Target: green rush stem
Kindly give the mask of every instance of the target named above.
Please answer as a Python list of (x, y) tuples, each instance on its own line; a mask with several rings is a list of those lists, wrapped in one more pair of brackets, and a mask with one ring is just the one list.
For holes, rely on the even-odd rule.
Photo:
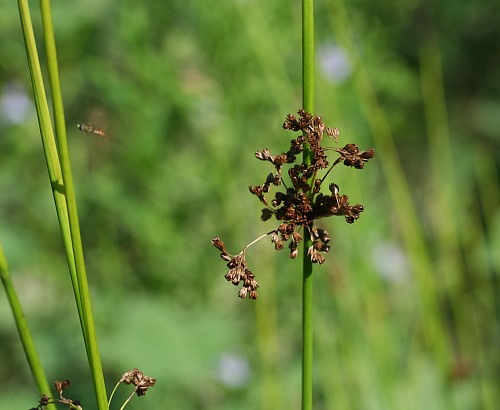
[[(52, 98), (56, 135), (59, 147), (58, 154), (61, 155), (61, 145), (63, 146), (66, 139), (66, 131), (64, 113), (62, 98), (60, 87), (55, 41), (53, 33), (53, 26), (50, 11), (50, 4), (48, 0), (41, 0), (41, 11), (43, 24), (45, 45), (47, 60), (48, 72)], [(68, 217), (67, 203), (64, 208), (56, 207), (65, 250), (67, 257), (69, 269), (79, 316), (82, 317), (82, 309), (74, 256)], [(64, 199), (66, 202), (66, 195)]]
[[(62, 191), (63, 183), (61, 171), (51, 123), (49, 109), (45, 95), (45, 91), (35, 39), (27, 0), (18, 0), (19, 15), (26, 49), (26, 53), (30, 74), (41, 137), (49, 175), (52, 191), (58, 212), (61, 210), (62, 215), (67, 217), (66, 208), (66, 201)], [(8, 280), (6, 289), (8, 293), (9, 300), (11, 304), (14, 302), (13, 311), (17, 326), (20, 326), (21, 338), (33, 376), (39, 386), (40, 370), (40, 364), (33, 360), (34, 348), (32, 341), (27, 340), (28, 335), (26, 323), (20, 323), (25, 320), (18, 315), (21, 313), (19, 302), (15, 296)], [(44, 393), (51, 393), (43, 383), (42, 388)], [(2, 270), (7, 269), (6, 263), (2, 261)], [(54, 409), (54, 404), (49, 406)]]
[[(312, 262), (307, 252), (312, 243), (308, 229), (304, 233), (303, 258), (303, 277), (302, 308), (303, 349), (302, 354), (302, 410), (312, 410), (313, 402), (313, 318), (312, 304), (313, 288)], [(314, 114), (314, 29), (313, 0), (302, 0), (302, 77), (303, 99), (303, 109), (309, 113)], [(311, 152), (306, 146), (303, 155), (303, 159), (305, 164), (309, 165), (311, 161)]]
[[(60, 162), (64, 184), (64, 192), (66, 197), (69, 226), (72, 248), (72, 253), (67, 255), (76, 298), (77, 305), (90, 368), (99, 410), (108, 410), (108, 405), (105, 384), (99, 352), (91, 305), (90, 295), (83, 252), (74, 186), (73, 181), (66, 134), (64, 111), (59, 79), (56, 48), (49, 0), (41, 0), (41, 6), (45, 45), (47, 56), (47, 62), (53, 102), (53, 106)], [(73, 264), (76, 268), (76, 281), (72, 270)], [(65, 228), (63, 235), (68, 232)]]
[(41, 0), (42, 16), (49, 71), (54, 101), (54, 113), (59, 139), (59, 151), (56, 144), (35, 39), (27, 0), (18, 0), (18, 4), (28, 63), (43, 146), (58, 218), (73, 283), (74, 291), (91, 371), (96, 391), (96, 396), (99, 410), (104, 410), (108, 409), (104, 381), (97, 346), (84, 263), (75, 198), (65, 132), (63, 108), (58, 76), (52, 21), (50, 15), (50, 5), (48, 0)]
[[(32, 375), (41, 395), (45, 394), (50, 396), (50, 387), (32, 338), (30, 330), (11, 278), (1, 244), (0, 245), (0, 275), (13, 315), (14, 319), (20, 338)], [(50, 405), (49, 409), (55, 409), (55, 405)]]

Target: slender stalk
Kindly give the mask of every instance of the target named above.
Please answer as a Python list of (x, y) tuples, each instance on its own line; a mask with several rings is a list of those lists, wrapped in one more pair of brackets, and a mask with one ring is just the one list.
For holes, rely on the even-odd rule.
[(313, 320), (312, 303), (313, 287), (312, 264), (310, 257), (307, 254), (308, 247), (312, 244), (308, 233), (305, 238), (303, 257), (303, 288), (302, 299), (303, 315), (302, 319), (303, 335), (302, 370), (302, 410), (312, 410), (313, 370)]
[(123, 410), (130, 401), (134, 395), (135, 394), (135, 390), (134, 390), (125, 401), (121, 407), (120, 406), (120, 410)]
[[(44, 40), (47, 57), (49, 80), (51, 89), (56, 135), (58, 139), (59, 150), (58, 154), (61, 155), (61, 145), (65, 145), (62, 140), (66, 141), (66, 134), (64, 114), (62, 99), (59, 83), (59, 78), (55, 42), (53, 32), (53, 28), (50, 10), (50, 3), (46, 0), (41, 0), (41, 7), (44, 35)], [(64, 207), (56, 205), (56, 210), (61, 231), (65, 250), (67, 257), (69, 269), (79, 316), (82, 317), (82, 309), (74, 255), (69, 224), (67, 205), (67, 198), (63, 191)]]
[[(102, 368), (98, 347), (92, 311), (80, 232), (80, 228), (68, 148), (66, 133), (64, 112), (58, 72), (57, 55), (49, 0), (41, 0), (41, 5), (48, 69), (52, 95), (54, 116), (61, 166), (68, 209), (68, 213), (72, 247), (76, 266), (77, 286), (74, 285), (75, 293), (78, 289), (79, 295), (76, 299), (91, 372), (93, 380), (99, 410), (108, 409), (107, 397)], [(72, 263), (69, 262), (71, 272)], [(73, 284), (74, 279), (72, 274)]]
[(27, 0), (18, 0), (19, 9), (34, 94), (42, 141), (57, 212), (69, 265), (88, 358), (97, 398), (98, 408), (104, 410), (108, 409), (103, 373), (98, 351), (89, 293), (82, 248), (76, 204), (66, 139), (62, 101), (59, 84), (52, 23), (50, 15), (50, 5), (48, 1), (42, 1), (42, 13), (49, 69), (54, 101), (54, 111), (59, 139), (59, 153), (56, 145), (35, 41)]
[(314, 113), (314, 29), (313, 0), (302, 0), (302, 71), (303, 105), (304, 110), (310, 113)]
[[(312, 301), (313, 287), (312, 264), (311, 260), (307, 252), (312, 243), (309, 233), (305, 229), (303, 252), (303, 278), (302, 311), (303, 340), (302, 363), (302, 410), (312, 410), (313, 400), (312, 401), (313, 381), (313, 322)], [(303, 98), (303, 109), (307, 112), (314, 113), (314, 29), (313, 0), (302, 0), (302, 76)], [(304, 162), (310, 165), (311, 157), (311, 153), (308, 149), (304, 149)]]
[[(24, 314), (10, 275), (4, 253), (0, 244), (0, 275), (14, 318), (15, 322), (32, 375), (41, 395), (43, 394), (50, 395), (50, 389), (48, 381), (37, 352)], [(48, 408), (55, 409), (56, 406), (52, 405)]]
[(118, 382), (115, 386), (109, 397), (108, 403), (108, 407), (110, 407), (111, 402), (115, 393), (117, 389), (121, 383), (121, 381), (118, 381)]

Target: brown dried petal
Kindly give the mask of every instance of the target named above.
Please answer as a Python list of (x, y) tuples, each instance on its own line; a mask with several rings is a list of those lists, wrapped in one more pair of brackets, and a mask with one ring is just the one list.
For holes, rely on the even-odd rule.
[(371, 149), (363, 151), (361, 151), (360, 155), (363, 159), (367, 159), (366, 160), (374, 158), (375, 154), (374, 150), (372, 147)]
[(267, 161), (273, 161), (274, 157), (267, 148), (261, 151), (257, 151), (255, 154), (256, 158), (260, 160)]
[(54, 386), (55, 390), (59, 393), (60, 396), (62, 396), (63, 391), (69, 387), (70, 383), (70, 381), (68, 380), (64, 380), (62, 381), (56, 381), (54, 382)]
[(298, 232), (294, 231), (292, 235), (292, 240), (293, 242), (298, 243), (302, 240), (302, 237)]
[(224, 253), (227, 254), (227, 252), (224, 244), (220, 237), (216, 236), (211, 241), (212, 245)]
[(271, 242), (274, 243), (275, 249), (276, 250), (282, 250), (284, 246), (282, 241), (280, 239), (276, 231), (271, 234)]
[(268, 204), (267, 200), (264, 195), (263, 188), (260, 186), (249, 186), (249, 191), (253, 194), (257, 196), (261, 202), (265, 204), (267, 206)]
[(298, 255), (297, 243), (293, 241), (291, 241), (289, 245), (290, 253), (290, 255), (289, 255), (291, 259), (295, 259)]
[(335, 142), (338, 142), (339, 136), (339, 130), (336, 128), (331, 128), (327, 127), (325, 131), (328, 137), (332, 138)]

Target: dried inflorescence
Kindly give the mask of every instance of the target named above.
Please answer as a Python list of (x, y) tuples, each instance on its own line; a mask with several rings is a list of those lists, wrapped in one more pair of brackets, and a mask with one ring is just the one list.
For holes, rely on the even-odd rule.
[(45, 409), (47, 405), (52, 404), (61, 404), (66, 406), (72, 410), (84, 410), (79, 400), (65, 398), (63, 395), (64, 390), (68, 389), (70, 385), (70, 380), (64, 380), (62, 381), (54, 381), (54, 387), (59, 395), (59, 399), (53, 399), (44, 393), (39, 400), (37, 407), (30, 409), (31, 410), (40, 410)]
[(212, 244), (221, 251), (221, 258), (226, 261), (229, 269), (225, 276), (226, 280), (227, 280), (238, 286), (242, 281), (243, 285), (239, 292), (239, 297), (244, 299), (248, 295), (250, 299), (257, 299), (257, 289), (259, 285), (255, 279), (253, 274), (248, 268), (245, 256), (245, 251), (243, 251), (239, 254), (235, 256), (231, 255), (228, 253), (222, 240), (218, 236), (212, 239)]
[[(255, 155), (257, 159), (271, 163), (274, 169), (267, 176), (263, 184), (249, 187), (250, 192), (256, 196), (264, 206), (261, 217), (264, 222), (274, 217), (281, 222), (276, 229), (257, 239), (270, 235), (276, 250), (282, 250), (285, 242), (289, 241), (290, 258), (296, 258), (298, 253), (298, 245), (302, 240), (301, 230), (307, 230), (313, 244), (308, 248), (308, 255), (313, 263), (322, 264), (325, 260), (323, 254), (330, 250), (328, 232), (315, 226), (315, 220), (331, 216), (343, 216), (348, 223), (353, 223), (364, 209), (361, 204), (350, 205), (348, 196), (339, 194), (339, 185), (329, 182), (327, 194), (321, 192), (324, 181), (333, 168), (340, 164), (362, 170), (365, 163), (375, 155), (373, 149), (361, 150), (354, 144), (350, 143), (341, 148), (321, 146), (324, 134), (337, 144), (339, 136), (338, 128), (330, 128), (325, 125), (321, 117), (310, 114), (301, 109), (298, 118), (291, 114), (287, 115), (283, 129), (301, 133), (291, 141), (289, 151), (274, 156), (268, 149), (257, 151)], [(248, 268), (245, 257), (246, 249), (257, 241), (248, 245), (237, 255), (230, 255), (219, 237), (212, 239), (212, 244), (221, 251), (221, 256), (230, 269), (224, 277), (235, 285), (244, 282), (238, 296), (244, 299), (247, 295), (252, 299), (256, 299), (258, 285), (253, 274)], [(271, 200), (268, 196), (271, 186), (284, 188), (276, 192)], [(326, 152), (334, 152), (339, 155), (331, 165)], [(283, 166), (289, 164), (287, 182), (283, 178)], [(296, 164), (298, 154), (304, 154), (304, 160)], [(324, 170), (324, 175), (320, 178), (319, 173)]]
[(156, 379), (145, 375), (141, 371), (136, 368), (132, 370), (124, 373), (121, 378), (119, 383), (123, 383), (127, 385), (132, 384), (135, 386), (135, 393), (139, 396), (145, 395), (148, 389), (156, 384)]
[[(145, 395), (149, 388), (154, 386), (156, 382), (156, 379), (145, 375), (138, 369), (134, 368), (133, 370), (124, 373), (116, 385), (110, 397), (109, 402), (110, 402), (118, 386), (122, 383), (127, 385), (132, 384), (136, 387), (135, 388), (131, 395), (126, 400), (121, 408), (123, 409), (133, 396), (135, 394), (141, 396)], [(38, 402), (38, 406), (29, 410), (44, 410), (48, 404), (61, 404), (66, 406), (71, 410), (83, 410), (81, 403), (77, 400), (65, 398), (62, 393), (70, 386), (70, 381), (68, 380), (54, 382), (54, 387), (59, 395), (59, 399), (54, 399), (45, 394), (42, 395)]]

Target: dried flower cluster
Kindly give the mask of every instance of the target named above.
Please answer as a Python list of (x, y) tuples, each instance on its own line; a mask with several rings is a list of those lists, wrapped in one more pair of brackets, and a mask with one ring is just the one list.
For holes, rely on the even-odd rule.
[(65, 380), (61, 381), (54, 381), (54, 387), (59, 395), (59, 399), (53, 399), (44, 393), (39, 400), (38, 406), (29, 410), (41, 410), (45, 408), (49, 404), (61, 404), (66, 405), (69, 409), (76, 410), (83, 410), (80, 401), (66, 398), (63, 395), (63, 391), (70, 387), (70, 380)]
[(221, 251), (221, 258), (226, 261), (229, 269), (225, 276), (226, 280), (231, 282), (236, 286), (243, 282), (243, 286), (240, 290), (238, 296), (244, 299), (248, 295), (250, 299), (257, 299), (257, 289), (259, 285), (255, 279), (253, 274), (248, 268), (245, 256), (245, 251), (243, 251), (239, 254), (235, 256), (230, 255), (227, 251), (224, 244), (218, 236), (212, 239), (212, 244)]
[(115, 386), (109, 398), (110, 403), (117, 389), (120, 384), (130, 385), (131, 384), (135, 386), (135, 388), (125, 401), (121, 408), (124, 408), (133, 397), (135, 393), (138, 396), (142, 396), (146, 394), (149, 388), (154, 386), (156, 382), (156, 379), (145, 375), (141, 371), (136, 368), (132, 369), (132, 370), (125, 372)]
[[(141, 396), (145, 395), (149, 388), (154, 386), (156, 382), (156, 379), (145, 375), (140, 371), (135, 368), (132, 370), (124, 373), (118, 382), (110, 397), (109, 402), (111, 402), (111, 400), (117, 387), (122, 383), (127, 384), (133, 384), (135, 388), (131, 395), (126, 400), (121, 408), (123, 409), (133, 396), (135, 394)], [(67, 389), (70, 385), (70, 380), (65, 380), (63, 381), (58, 381), (54, 382), (54, 386), (59, 395), (59, 399), (53, 399), (44, 393), (39, 400), (38, 406), (30, 409), (31, 410), (44, 410), (48, 404), (61, 404), (65, 405), (72, 410), (83, 410), (81, 403), (77, 400), (68, 399), (63, 396), (63, 391)]]
[[(310, 236), (312, 243), (307, 252), (313, 263), (322, 264), (325, 260), (323, 254), (330, 250), (328, 232), (315, 226), (315, 220), (331, 216), (344, 216), (347, 223), (353, 223), (364, 209), (361, 204), (350, 205), (347, 196), (339, 194), (339, 185), (329, 182), (327, 194), (321, 192), (324, 181), (334, 166), (340, 164), (362, 170), (365, 163), (375, 155), (373, 149), (361, 150), (354, 144), (347, 144), (342, 148), (321, 146), (324, 134), (337, 144), (339, 136), (339, 129), (326, 127), (321, 117), (310, 114), (301, 109), (298, 118), (291, 114), (287, 115), (283, 129), (301, 133), (291, 141), (289, 151), (274, 156), (268, 149), (256, 152), (256, 159), (272, 163), (274, 170), (267, 175), (264, 184), (249, 187), (250, 192), (258, 197), (263, 205), (261, 220), (266, 221), (274, 217), (281, 223), (276, 229), (260, 237), (248, 245), (237, 255), (230, 255), (219, 237), (212, 238), (212, 243), (221, 253), (221, 257), (230, 269), (224, 277), (235, 285), (243, 284), (238, 297), (256, 299), (258, 284), (253, 274), (248, 268), (245, 257), (246, 249), (257, 241), (269, 234), (276, 250), (282, 250), (285, 242), (290, 241), (288, 246), (291, 258), (296, 258), (298, 253), (298, 244), (304, 239), (300, 232), (303, 228)], [(275, 193), (273, 199), (267, 199), (271, 186), (284, 188)], [(327, 151), (339, 155), (331, 165), (328, 160)], [(286, 163), (290, 165), (287, 172), (288, 180), (283, 180), (283, 168)], [(303, 154), (304, 160), (296, 164), (298, 154)], [(324, 174), (320, 178), (319, 173), (324, 170)]]
[(119, 383), (123, 383), (127, 385), (132, 384), (136, 387), (134, 392), (139, 396), (142, 396), (146, 394), (148, 389), (156, 384), (156, 379), (145, 375), (140, 371), (136, 367), (132, 370), (124, 373), (120, 379)]

